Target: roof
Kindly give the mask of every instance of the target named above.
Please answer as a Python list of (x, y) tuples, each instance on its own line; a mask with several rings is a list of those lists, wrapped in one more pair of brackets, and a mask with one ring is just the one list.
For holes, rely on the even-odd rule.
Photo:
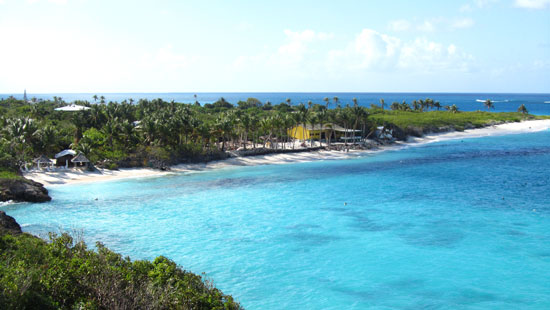
[(91, 108), (83, 106), (79, 105), (71, 104), (70, 105), (54, 109), (57, 111), (76, 111), (87, 110)]
[(50, 163), (52, 162), (49, 158), (44, 155), (42, 155), (38, 157), (33, 160), (34, 163)]
[(303, 124), (299, 124), (299, 126), (303, 126), (306, 130), (310, 131), (333, 130), (339, 132), (361, 132), (361, 130), (346, 129), (338, 125), (330, 123), (328, 123), (321, 126), (317, 124), (313, 126), (309, 124), (304, 126)]
[(54, 156), (56, 159), (61, 157), (69, 155), (73, 156), (76, 155), (76, 152), (72, 150), (68, 149), (64, 150), (58, 153)]
[(81, 153), (80, 153), (72, 159), (71, 162), (76, 163), (84, 163), (91, 162)]

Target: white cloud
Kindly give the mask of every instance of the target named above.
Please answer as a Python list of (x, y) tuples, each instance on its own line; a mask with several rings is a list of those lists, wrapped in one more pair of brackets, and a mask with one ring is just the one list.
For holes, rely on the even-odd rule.
[[(199, 56), (181, 53), (169, 44), (150, 52), (142, 46), (132, 44), (124, 40), (107, 40), (101, 34), (85, 33), (81, 31), (54, 27), (49, 25), (39, 28), (14, 23), (9, 25), (0, 25), (0, 37), (19, 49), (0, 49), (0, 88), (6, 90), (22, 89), (26, 88), (35, 92), (58, 92), (98, 91), (116, 91), (138, 89), (147, 90), (159, 84), (174, 85), (175, 79), (185, 85), (189, 85), (199, 78), (200, 72), (212, 72), (212, 65)], [(188, 72), (199, 72), (194, 75), (184, 74)]]
[(458, 19), (451, 23), (451, 28), (456, 29), (460, 29), (472, 27), (474, 25), (474, 21), (470, 18), (460, 18), (462, 19)]
[[(47, 0), (44, 2), (47, 2), (60, 5), (67, 4), (68, 0)], [(40, 0), (27, 0), (25, 1), (29, 4), (33, 4), (43, 2)]]
[(423, 70), (426, 72), (431, 72), (444, 70), (447, 71), (468, 71), (468, 65), (471, 61), (472, 57), (464, 53), (460, 53), (455, 45), (453, 44), (446, 46), (440, 43), (430, 41), (424, 38), (419, 38), (411, 42), (404, 43), (401, 49), (401, 53), (399, 59), (398, 67), (403, 68), (419, 70)]
[(246, 21), (242, 21), (237, 24), (237, 30), (242, 31), (246, 31), (251, 30), (255, 27), (252, 24)]
[(489, 6), (494, 3), (498, 2), (500, 0), (475, 0), (473, 1), (476, 6), (480, 8), (484, 8)]
[(550, 0), (515, 0), (515, 6), (522, 8), (533, 9), (540, 9), (549, 8), (550, 6)]
[(398, 32), (402, 31), (406, 31), (410, 29), (411, 27), (411, 23), (407, 20), (397, 20), (389, 22), (389, 26), (390, 30)]
[(305, 30), (301, 32), (294, 32), (288, 29), (283, 32), (287, 38), (287, 43), (279, 47), (277, 53), (271, 57), (270, 61), (271, 63), (287, 65), (297, 64), (303, 60), (306, 54), (310, 52), (309, 47), (311, 44), (317, 41), (324, 41), (332, 38), (334, 34), (319, 32), (317, 33), (311, 30)]
[(359, 56), (360, 61), (356, 64), (362, 68), (369, 68), (375, 66), (385, 67), (390, 65), (395, 62), (395, 58), (397, 57), (400, 43), (399, 39), (382, 34), (370, 29), (363, 29), (361, 33), (356, 38), (352, 46), (352, 51)]
[(169, 44), (166, 46), (158, 49), (152, 60), (154, 64), (165, 68), (178, 69), (186, 68), (187, 67), (198, 60), (198, 57), (194, 56), (195, 57), (190, 57), (183, 54), (179, 54), (174, 51), (173, 46)]
[(435, 30), (435, 23), (434, 21), (430, 21), (426, 20), (420, 25), (416, 28), (420, 31), (427, 32), (434, 32)]
[(550, 69), (550, 60), (542, 60), (538, 59), (533, 62), (533, 66), (534, 68), (539, 70), (542, 69), (546, 70)]
[[(416, 20), (408, 21), (410, 20), (397, 20), (389, 22), (389, 28), (391, 31), (400, 32), (408, 31), (412, 30), (429, 33), (439, 31), (452, 30), (468, 28), (472, 27), (475, 23), (473, 19), (464, 17), (452, 19), (450, 18), (439, 17), (426, 20), (421, 22)], [(413, 25), (417, 25), (414, 28)]]
[(460, 12), (468, 12), (472, 11), (472, 8), (470, 4), (466, 4), (462, 5), (459, 9)]
[(389, 36), (370, 29), (363, 29), (353, 42), (348, 45), (345, 49), (339, 50), (333, 50), (329, 52), (328, 63), (329, 68), (333, 70), (341, 70), (341, 68), (354, 71), (368, 70), (381, 71), (390, 71), (399, 70), (429, 72), (440, 70), (461, 71), (467, 71), (473, 57), (462, 52), (453, 44), (447, 45), (430, 41), (424, 38), (419, 38), (413, 41), (404, 41), (396, 37)]

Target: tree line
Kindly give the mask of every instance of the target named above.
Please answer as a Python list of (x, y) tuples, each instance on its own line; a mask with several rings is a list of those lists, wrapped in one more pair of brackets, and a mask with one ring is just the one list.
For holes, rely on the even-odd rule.
[[(372, 136), (377, 126), (385, 124), (371, 117), (391, 113), (382, 98), (379, 105), (372, 104), (369, 108), (360, 106), (356, 98), (343, 105), (338, 97), (324, 98), (322, 103), (293, 103), (290, 98), (276, 105), (268, 101), (263, 103), (256, 98), (249, 98), (234, 105), (221, 98), (215, 102), (201, 105), (197, 101), (189, 104), (165, 101), (161, 99), (135, 101), (131, 99), (120, 102), (106, 102), (103, 96), (93, 95), (93, 102), (76, 100), (74, 104), (85, 106), (87, 110), (71, 112), (55, 111), (66, 103), (61, 97), (55, 97), (51, 100), (33, 100), (26, 102), (11, 97), (0, 101), (0, 151), (0, 166), (18, 166), (42, 154), (51, 157), (60, 150), (71, 148), (84, 153), (93, 162), (105, 161), (114, 167), (116, 163), (124, 162), (132, 166), (145, 166), (150, 159), (161, 161), (201, 160), (206, 156), (219, 156), (229, 149), (253, 147), (286, 148), (295, 147), (295, 131), (298, 125), (326, 127), (339, 126), (344, 128), (344, 144), (355, 143)], [(437, 101), (428, 98), (415, 100), (411, 104), (394, 102), (389, 107), (391, 111), (418, 113), (439, 110), (444, 108), (453, 113), (459, 112), (455, 105), (444, 107)], [(319, 141), (320, 146), (332, 146), (330, 134), (325, 141)], [(315, 145), (311, 138), (303, 144)]]

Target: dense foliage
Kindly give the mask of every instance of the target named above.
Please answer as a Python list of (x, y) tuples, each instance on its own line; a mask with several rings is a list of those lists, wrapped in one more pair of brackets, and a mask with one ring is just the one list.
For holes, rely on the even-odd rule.
[[(86, 106), (89, 110), (74, 112), (55, 111), (55, 108), (67, 105), (61, 98), (55, 96), (53, 101), (37, 101), (27, 102), (10, 98), (0, 101), (0, 167), (4, 170), (16, 171), (21, 165), (42, 154), (51, 157), (62, 149), (71, 148), (83, 152), (92, 162), (108, 168), (140, 166), (153, 166), (224, 158), (226, 149), (231, 149), (261, 146), (274, 148), (285, 147), (284, 142), (292, 141), (287, 131), (298, 124), (317, 125), (333, 123), (348, 129), (360, 130), (362, 139), (371, 137), (377, 126), (395, 126), (406, 132), (409, 127), (433, 128), (440, 126), (452, 126), (459, 130), (467, 126), (479, 127), (493, 122), (516, 121), (526, 118), (534, 118), (524, 108), (515, 113), (459, 112), (457, 106), (443, 107), (433, 99), (415, 100), (411, 104), (394, 102), (388, 105), (382, 99), (379, 106), (372, 104), (370, 108), (361, 107), (355, 99), (349, 104), (342, 106), (338, 97), (326, 98), (322, 104), (311, 103), (294, 105), (290, 99), (276, 105), (251, 98), (233, 105), (222, 98), (212, 104), (186, 104), (164, 101), (160, 99), (105, 103), (104, 98), (94, 96), (94, 101), (101, 98), (101, 102), (74, 101), (75, 104)], [(493, 104), (489, 102), (484, 104), (489, 108)], [(355, 144), (361, 140), (352, 140)]]
[(109, 250), (101, 244), (97, 243), (97, 251), (88, 250), (84, 242), (76, 242), (68, 235), (52, 236), (49, 243), (27, 234), (11, 234), (0, 230), (0, 308), (5, 309), (182, 309), (241, 309), (231, 296), (225, 295), (206, 280), (199, 276), (181, 269), (172, 261), (164, 257), (158, 257), (153, 262), (137, 260), (133, 261)]

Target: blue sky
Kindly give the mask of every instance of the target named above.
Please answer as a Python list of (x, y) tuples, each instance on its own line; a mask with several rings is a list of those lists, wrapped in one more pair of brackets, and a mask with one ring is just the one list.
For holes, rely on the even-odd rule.
[(0, 93), (20, 92), (26, 88), (30, 93), (53, 92), (163, 92), (298, 91), (425, 92), (550, 92), (550, 0), (379, 1), (188, 1), (18, 0), (0, 0)]

